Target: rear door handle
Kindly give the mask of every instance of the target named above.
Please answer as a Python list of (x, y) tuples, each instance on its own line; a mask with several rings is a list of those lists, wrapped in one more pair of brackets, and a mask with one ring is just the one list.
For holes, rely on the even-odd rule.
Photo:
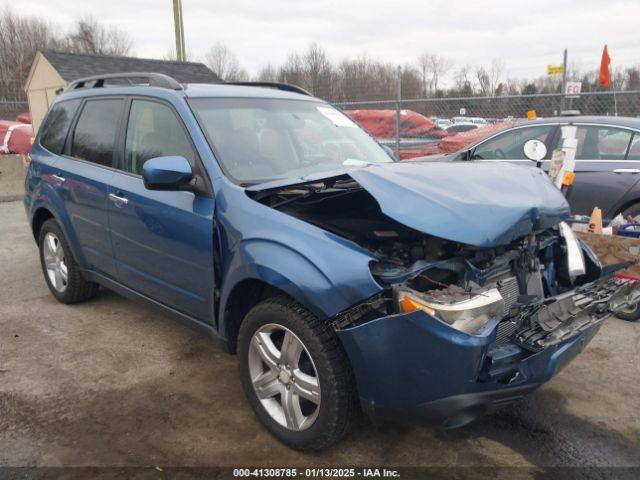
[(63, 177), (59, 175), (55, 174), (53, 174), (52, 177), (54, 180), (60, 183), (62, 183), (66, 181), (67, 180)]
[(125, 205), (128, 204), (128, 200), (124, 197), (111, 193), (109, 193), (108, 196), (111, 201), (117, 204), (121, 204)]
[(640, 169), (633, 169), (627, 168), (623, 168), (621, 169), (614, 169), (613, 172), (616, 173), (620, 174), (625, 173), (636, 174), (640, 173)]

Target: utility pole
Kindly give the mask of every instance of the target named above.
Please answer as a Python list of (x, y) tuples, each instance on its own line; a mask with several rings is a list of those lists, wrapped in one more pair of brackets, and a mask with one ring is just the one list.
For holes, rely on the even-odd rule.
[(563, 65), (562, 80), (561, 89), (560, 106), (560, 110), (559, 114), (562, 115), (562, 113), (566, 108), (566, 97), (565, 99), (566, 93), (566, 89), (567, 67), (567, 49), (564, 49), (563, 58)]
[(176, 59), (183, 62), (186, 61), (186, 57), (185, 44), (182, 11), (182, 7), (181, 0), (173, 0), (174, 20), (175, 33), (176, 49)]

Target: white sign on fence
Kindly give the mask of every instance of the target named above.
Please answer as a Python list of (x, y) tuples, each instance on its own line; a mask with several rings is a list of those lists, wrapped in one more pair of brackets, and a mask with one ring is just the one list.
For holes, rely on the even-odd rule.
[(565, 90), (565, 94), (566, 94), (568, 98), (577, 98), (580, 96), (582, 83), (580, 82), (567, 82), (566, 85)]

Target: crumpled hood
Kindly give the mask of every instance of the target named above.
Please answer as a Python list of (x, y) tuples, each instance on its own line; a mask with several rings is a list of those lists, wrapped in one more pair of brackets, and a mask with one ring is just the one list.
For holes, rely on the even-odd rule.
[(529, 233), (546, 229), (558, 224), (570, 213), (569, 206), (561, 192), (553, 185), (545, 173), (538, 168), (519, 166), (507, 163), (463, 162), (434, 163), (430, 162), (395, 162), (382, 164), (372, 164), (360, 169), (349, 171), (348, 175), (356, 181), (376, 199), (383, 213), (408, 227), (437, 237), (480, 247), (490, 247), (507, 244)]

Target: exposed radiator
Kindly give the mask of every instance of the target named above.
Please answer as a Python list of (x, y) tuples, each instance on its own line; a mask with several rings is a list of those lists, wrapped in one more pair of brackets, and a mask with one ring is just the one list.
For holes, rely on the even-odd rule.
[(518, 283), (516, 277), (512, 276), (503, 279), (497, 282), (497, 286), (499, 291), (503, 298), (505, 303), (505, 307), (504, 314), (506, 315), (509, 311), (512, 306), (517, 302), (519, 295), (519, 288)]
[[(512, 306), (517, 302), (519, 295), (519, 287), (516, 277), (508, 277), (500, 280), (497, 284), (498, 289), (504, 300), (505, 304), (504, 314), (506, 315)], [(517, 325), (510, 321), (503, 321), (498, 324), (495, 343), (504, 343), (508, 341), (510, 336), (516, 331)]]

